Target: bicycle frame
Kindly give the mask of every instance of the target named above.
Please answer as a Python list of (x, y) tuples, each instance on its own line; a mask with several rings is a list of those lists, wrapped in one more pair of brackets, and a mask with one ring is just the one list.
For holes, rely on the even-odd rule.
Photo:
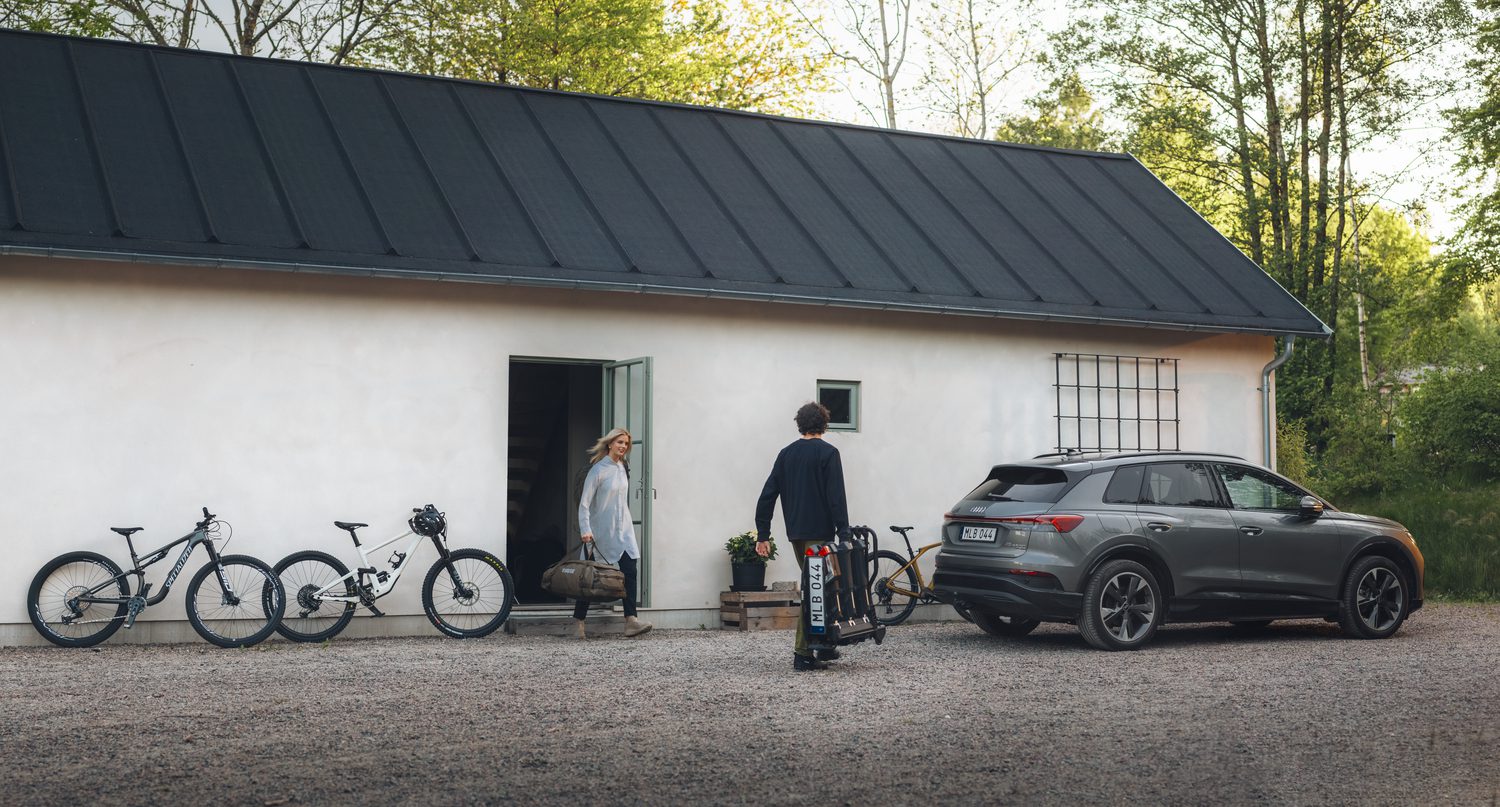
[[(211, 562), (218, 565), (219, 556), (208, 533), (208, 529), (204, 526), (146, 555), (144, 560), (137, 555), (130, 537), (126, 536), (127, 546), (131, 556), (133, 567), (88, 590), (72, 601), (74, 611), (79, 603), (119, 604), (139, 597), (144, 599), (144, 607), (157, 605), (169, 595), (171, 587), (186, 565), (195, 548), (201, 543), (206, 546)], [(152, 585), (145, 582), (145, 569), (164, 559), (172, 548), (186, 542), (186, 546), (164, 581), (157, 596), (146, 598)], [(103, 597), (95, 596), (98, 592), (116, 585), (118, 580), (134, 575), (137, 579), (135, 593), (124, 597)], [(234, 597), (232, 589), (219, 568), (216, 572), (225, 592)], [(63, 624), (72, 624), (74, 620), (70, 614), (62, 618)]]
[[(358, 590), (363, 584), (360, 578), (366, 574), (374, 579), (374, 584), (369, 587), (369, 598), (376, 599), (383, 597), (393, 589), (408, 566), (413, 554), (425, 537), (408, 529), (403, 533), (378, 544), (366, 546), (356, 541), (356, 547), (361, 557), (361, 566), (315, 592), (313, 596), (322, 600), (359, 604), (364, 601), (358, 593), (352, 596), (345, 593), (345, 582), (352, 582)], [(379, 572), (371, 558), (371, 554), (409, 537), (412, 539), (403, 552), (392, 554), (401, 556), (388, 573)], [(434, 536), (433, 541), (441, 557), (446, 558), (448, 554), (445, 544)]]
[[(931, 550), (941, 547), (943, 542), (938, 542), (921, 547), (912, 557), (909, 561), (893, 573), (885, 581), (886, 588), (895, 593), (924, 600), (930, 598), (930, 589), (919, 564), (921, 557)], [(918, 582), (918, 591), (909, 591), (899, 586), (894, 582), (901, 573), (908, 568), (912, 569)], [(908, 540), (908, 554), (912, 555), (910, 544)]]

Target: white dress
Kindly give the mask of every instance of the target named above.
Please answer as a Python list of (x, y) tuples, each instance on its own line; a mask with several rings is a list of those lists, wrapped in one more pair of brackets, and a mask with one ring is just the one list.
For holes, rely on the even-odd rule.
[(629, 480), (625, 468), (607, 455), (593, 465), (585, 480), (579, 506), (578, 521), (581, 535), (592, 533), (595, 546), (596, 559), (616, 565), (623, 554), (637, 560), (640, 554), (628, 506)]

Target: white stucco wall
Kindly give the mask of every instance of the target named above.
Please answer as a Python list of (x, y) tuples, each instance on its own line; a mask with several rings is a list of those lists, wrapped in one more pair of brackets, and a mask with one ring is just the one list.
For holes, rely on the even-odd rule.
[[(235, 528), (230, 549), (271, 561), (302, 548), (325, 548), (352, 565), (358, 556), (332, 519), (368, 521), (370, 537), (401, 532), (408, 507), (433, 501), (449, 513), (451, 545), (505, 549), (507, 364), (513, 356), (611, 360), (650, 355), (655, 362), (653, 604), (658, 624), (715, 624), (719, 592), (729, 586), (723, 539), (752, 526), (754, 501), (775, 453), (797, 435), (790, 418), (821, 378), (861, 381), (862, 430), (829, 438), (844, 454), (852, 519), (873, 525), (913, 523), (923, 539), (934, 535), (944, 511), (998, 462), (1052, 450), (1055, 438), (1054, 351), (1175, 357), (1181, 360), (1182, 447), (1260, 456), (1259, 371), (1272, 357), (1271, 338), (480, 285), (3, 257), (0, 264), (0, 419), (7, 431), (0, 460), (0, 498), (13, 526), (0, 586), (18, 594), (0, 603), (0, 643), (35, 642), (20, 595), (43, 562), (64, 551), (87, 548), (126, 560), (124, 542), (108, 526), (144, 526), (137, 546), (145, 550), (185, 533), (205, 504)], [(380, 602), (389, 614), (419, 615), (418, 588), (433, 553), (425, 547), (395, 593)], [(182, 591), (194, 562), (167, 601), (143, 620), (182, 620)], [(795, 577), (795, 562), (784, 552), (768, 574), (771, 580)]]

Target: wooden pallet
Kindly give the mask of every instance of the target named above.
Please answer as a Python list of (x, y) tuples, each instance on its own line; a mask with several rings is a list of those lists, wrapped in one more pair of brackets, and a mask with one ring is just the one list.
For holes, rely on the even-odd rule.
[(801, 613), (801, 594), (797, 591), (778, 591), (744, 592), (727, 591), (721, 594), (721, 617), (724, 630), (768, 630), (795, 629)]

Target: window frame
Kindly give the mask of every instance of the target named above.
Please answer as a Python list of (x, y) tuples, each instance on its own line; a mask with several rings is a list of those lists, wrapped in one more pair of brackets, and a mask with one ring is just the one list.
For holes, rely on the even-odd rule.
[(849, 432), (859, 432), (861, 428), (861, 382), (856, 380), (817, 379), (815, 388), (816, 394), (815, 400), (822, 404), (822, 394), (825, 389), (834, 390), (848, 390), (850, 397), (850, 422), (835, 422), (831, 416), (828, 426), (828, 431)]
[[(1139, 495), (1141, 499), (1137, 506), (1146, 507), (1181, 507), (1203, 509), (1233, 509), (1216, 468), (1217, 463), (1201, 460), (1178, 459), (1180, 460), (1151, 462), (1146, 464)], [(1208, 471), (1208, 482), (1216, 503), (1208, 504), (1167, 504), (1145, 501), (1145, 495), (1150, 485), (1150, 477), (1151, 469), (1159, 466), (1180, 465), (1191, 465), (1194, 464), (1203, 465)]]
[[(1244, 512), (1275, 513), (1296, 513), (1300, 511), (1300, 498), (1311, 496), (1318, 498), (1291, 480), (1267, 470), (1233, 463), (1218, 462), (1212, 464), (1215, 468), (1215, 478), (1229, 509)], [(1288, 508), (1265, 508), (1241, 507), (1235, 504), (1232, 493), (1229, 488), (1219, 469), (1239, 471), (1251, 476), (1266, 476), (1285, 483), (1297, 492), (1297, 506)]]

